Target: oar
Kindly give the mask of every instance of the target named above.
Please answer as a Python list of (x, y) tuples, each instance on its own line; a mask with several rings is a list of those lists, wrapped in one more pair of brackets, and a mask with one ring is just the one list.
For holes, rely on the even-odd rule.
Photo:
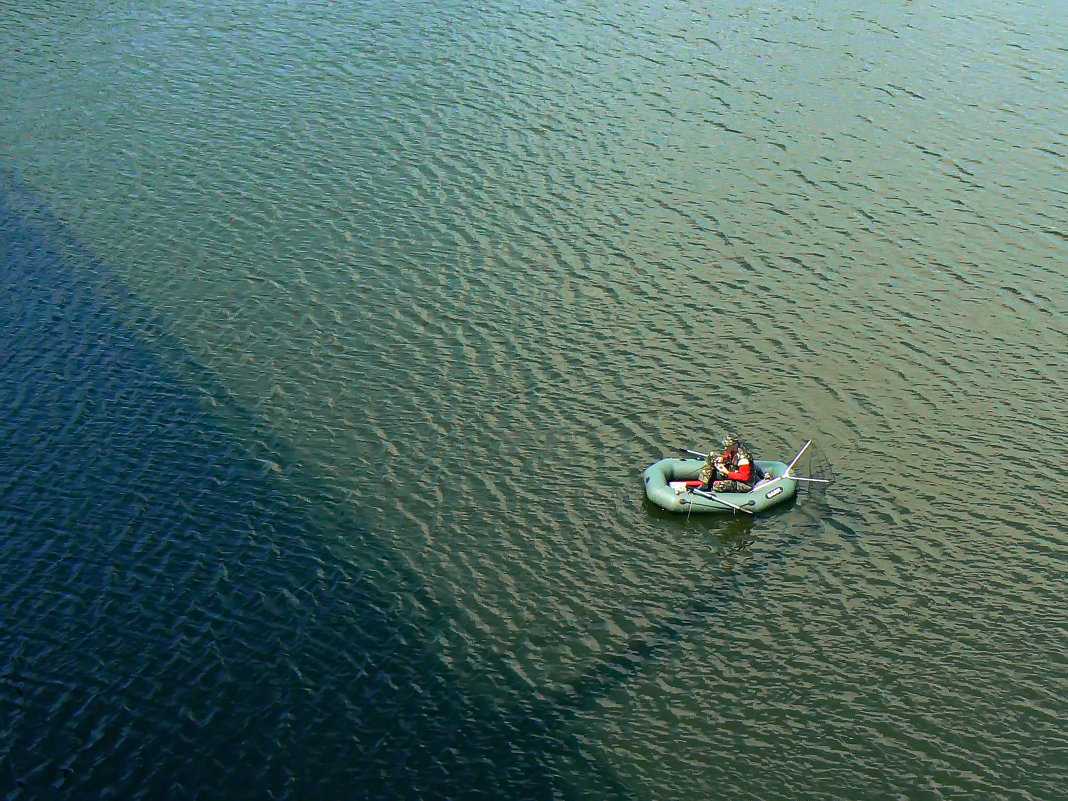
[(755, 500), (748, 501), (742, 507), (731, 503), (720, 498), (714, 494), (703, 491), (695, 488), (692, 492), (696, 495), (715, 501), (738, 511), (742, 511), (751, 515), (755, 513), (745, 507), (755, 505)]
[(708, 454), (703, 453), (695, 451), (690, 449), (684, 448), (678, 448), (679, 452), (686, 453), (701, 457), (701, 458), (706, 459)]

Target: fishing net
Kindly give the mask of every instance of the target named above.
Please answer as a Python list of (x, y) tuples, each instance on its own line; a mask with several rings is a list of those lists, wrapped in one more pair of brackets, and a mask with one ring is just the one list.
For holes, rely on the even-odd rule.
[(822, 449), (814, 439), (804, 451), (791, 470), (791, 474), (800, 477), (819, 479), (819, 481), (799, 481), (798, 496), (800, 501), (812, 502), (821, 504), (826, 502), (826, 492), (835, 479), (833, 467)]

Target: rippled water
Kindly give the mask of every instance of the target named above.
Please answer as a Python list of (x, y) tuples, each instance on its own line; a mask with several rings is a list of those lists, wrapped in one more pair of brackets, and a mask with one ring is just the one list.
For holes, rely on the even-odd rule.
[[(1059, 10), (1040, 4), (755, 4), (273, 3), (26, 4), (0, 13), (0, 238), (4, 312), (0, 329), (0, 790), (6, 798), (455, 798), (678, 799), (1061, 798), (1068, 783), (1065, 496), (1054, 484), (1068, 455), (1068, 299), (1065, 177), (1068, 47)], [(743, 430), (763, 457), (785, 459), (815, 436), (840, 477), (823, 501), (810, 497), (756, 518), (670, 516), (643, 501), (640, 470), (680, 446), (709, 448), (726, 429)]]

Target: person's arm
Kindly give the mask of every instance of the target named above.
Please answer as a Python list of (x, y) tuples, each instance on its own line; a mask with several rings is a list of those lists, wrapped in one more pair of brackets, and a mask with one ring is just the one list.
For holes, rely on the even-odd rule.
[(744, 483), (749, 483), (752, 475), (752, 466), (749, 460), (744, 457), (741, 457), (737, 470), (733, 471), (727, 471), (726, 474), (728, 479), (740, 481)]

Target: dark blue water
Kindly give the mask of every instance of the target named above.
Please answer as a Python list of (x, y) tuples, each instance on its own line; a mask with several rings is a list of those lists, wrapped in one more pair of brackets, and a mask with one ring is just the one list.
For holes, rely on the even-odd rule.
[(0, 318), (0, 438), (0, 795), (5, 798), (548, 798), (543, 749), (544, 722), (486, 706), (463, 693), (427, 645), (449, 612), (429, 604), (418, 582), (376, 546), (374, 535), (320, 491), (289, 481), (290, 458), (169, 342), (164, 332), (124, 292), (106, 266), (83, 249), (17, 179), (5, 172), (0, 189), (0, 260), (3, 312)]
[[(620, 782), (567, 731), (567, 724), (703, 625), (796, 544), (796, 537), (731, 581), (712, 579), (680, 607), (648, 627), (573, 681), (564, 696), (504, 688), (505, 706), (469, 694), (432, 645), (452, 613), (434, 602), (409, 570), (327, 491), (310, 485), (278, 439), (262, 429), (169, 337), (165, 325), (128, 295), (107, 266), (78, 244), (32, 192), (7, 171), (0, 205), (5, 309), (2, 323), (4, 476), (0, 501), (3, 517), (0, 713), (3, 720), (3, 798), (463, 798), (530, 799), (585, 795), (565, 777), (583, 776), (603, 799), (632, 797)], [(718, 527), (743, 549), (753, 521), (742, 518)]]

